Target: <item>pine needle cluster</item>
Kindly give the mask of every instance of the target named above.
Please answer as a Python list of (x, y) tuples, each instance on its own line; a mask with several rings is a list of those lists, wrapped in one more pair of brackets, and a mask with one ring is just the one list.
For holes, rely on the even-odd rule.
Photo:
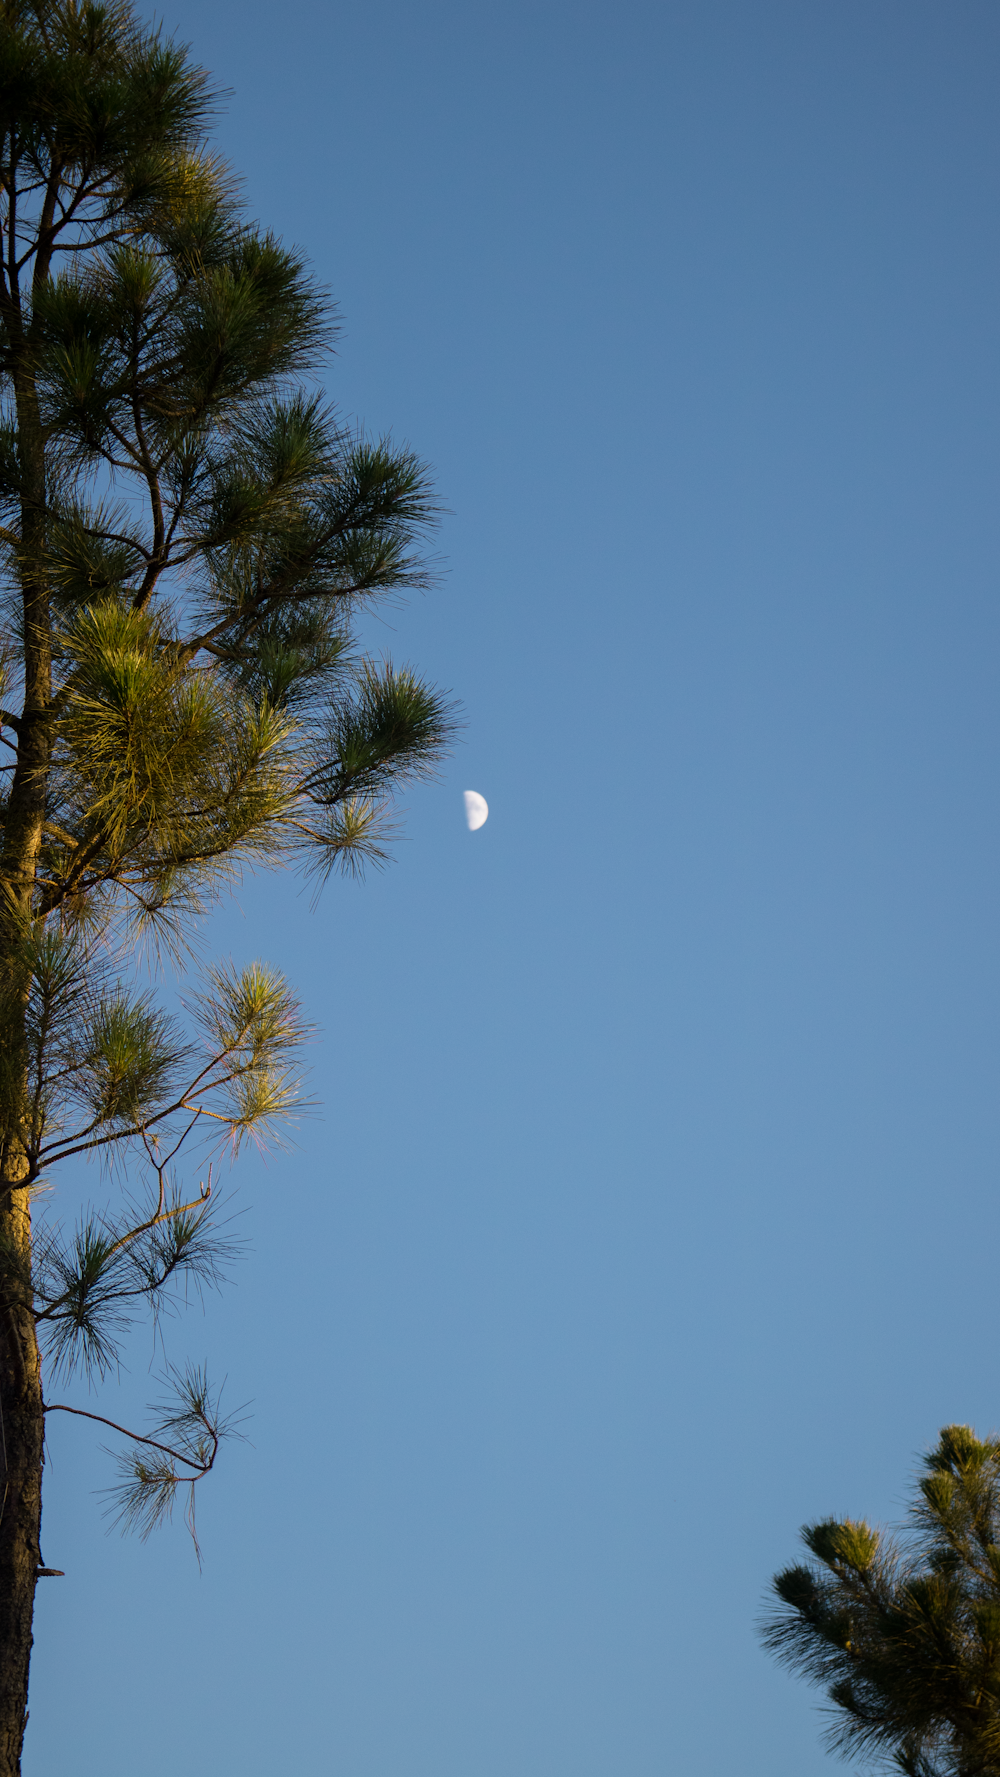
[(765, 1623), (763, 1643), (784, 1665), (825, 1686), (832, 1706), (829, 1748), (914, 1777), (997, 1777), (1000, 1772), (1000, 1438), (979, 1439), (967, 1426), (949, 1426), (925, 1461), (907, 1528), (895, 1538), (861, 1521), (830, 1519), (804, 1528), (802, 1538), (815, 1561), (783, 1570), (772, 1584), (781, 1606)]

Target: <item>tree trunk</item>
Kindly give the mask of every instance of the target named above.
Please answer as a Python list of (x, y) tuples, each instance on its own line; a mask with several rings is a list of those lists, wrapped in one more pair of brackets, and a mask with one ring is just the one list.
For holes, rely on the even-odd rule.
[[(20, 1777), (22, 1745), (26, 1720), (34, 1593), (40, 1557), (41, 1486), (44, 1437), (44, 1422), (39, 1354), (33, 1317), (26, 1305), (14, 1303), (0, 1310), (0, 1584), (0, 1777)], [(30, 1242), (30, 1224), (24, 1191), (13, 1191), (0, 1211), (0, 1239), (14, 1244), (24, 1253)]]
[(0, 1248), (5, 1276), (0, 1294), (0, 1719), (0, 1777), (19, 1777), (26, 1720), (34, 1593), (40, 1558), (41, 1483), (44, 1454), (44, 1418), (39, 1351), (30, 1291), (31, 1230), (25, 1122), (24, 1015), (27, 984), (18, 952), (33, 913), (34, 883), (46, 803), (50, 757), (51, 643), (45, 549), (45, 479), (44, 438), (32, 377), (22, 369), (14, 374), (22, 474), (21, 525), (25, 679), (23, 712), (19, 722), (17, 759), (5, 815), (0, 877), (0, 1028), (3, 1138), (0, 1156)]

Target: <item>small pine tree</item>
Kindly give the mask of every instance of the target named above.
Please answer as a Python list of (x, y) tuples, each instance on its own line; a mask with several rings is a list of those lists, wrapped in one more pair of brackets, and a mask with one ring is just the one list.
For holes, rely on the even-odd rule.
[(935, 1450), (926, 1458), (907, 1532), (896, 1540), (860, 1521), (830, 1519), (804, 1528), (801, 1536), (816, 1562), (787, 1568), (772, 1583), (781, 1606), (764, 1625), (763, 1643), (783, 1664), (826, 1687), (834, 1715), (827, 1738), (830, 1749), (917, 1777), (992, 1777), (1000, 1775), (1000, 1438), (978, 1439), (968, 1426), (945, 1427)]
[[(306, 1032), (292, 993), (268, 967), (210, 969), (180, 1022), (141, 989), (130, 962), (140, 939), (182, 948), (192, 923), (243, 866), (298, 862), (320, 874), (382, 860), (394, 786), (433, 769), (452, 728), (448, 705), (410, 670), (357, 654), (356, 614), (377, 599), (426, 582), (417, 542), (434, 515), (426, 472), (413, 455), (341, 424), (309, 381), (332, 337), (331, 314), (300, 256), (247, 220), (227, 169), (205, 146), (213, 94), (186, 51), (136, 20), (128, 0), (0, 0), (0, 534), (4, 589), (0, 650), (0, 1168), (0, 1777), (20, 1771), (39, 1542), (45, 1411), (80, 1411), (43, 1397), (43, 1378), (79, 1365), (105, 1375), (133, 1311), (156, 1308), (177, 1282), (214, 1280), (224, 1259), (210, 1172), (186, 1187), (181, 1170), (191, 1142), (211, 1131), (232, 1150), (251, 1135), (263, 1140), (297, 1100), (296, 1052)], [(146, 1433), (128, 1434), (118, 1499), (124, 1522), (148, 1533), (186, 1486), (190, 1523), (193, 1487), (212, 1468), (226, 1423), (201, 1369), (172, 1370), (172, 1396)], [(66, 1233), (51, 1218), (32, 1229), (33, 1195), (63, 1161), (81, 1154), (121, 1162), (124, 1198)]]

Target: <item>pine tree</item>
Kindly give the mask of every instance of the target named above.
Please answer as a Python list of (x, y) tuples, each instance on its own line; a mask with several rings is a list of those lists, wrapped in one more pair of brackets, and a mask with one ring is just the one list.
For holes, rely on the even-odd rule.
[[(297, 1102), (296, 1052), (306, 1032), (292, 992), (267, 966), (210, 968), (180, 1021), (143, 987), (132, 962), (140, 943), (183, 950), (193, 924), (241, 868), (292, 862), (323, 875), (383, 859), (393, 786), (432, 769), (452, 729), (448, 704), (409, 670), (357, 653), (356, 616), (374, 600), (426, 583), (418, 542), (434, 514), (426, 472), (413, 455), (343, 425), (316, 390), (315, 373), (332, 337), (331, 312), (300, 256), (246, 219), (231, 175), (205, 142), (215, 98), (186, 51), (137, 20), (127, 0), (0, 0), (0, 527), (4, 596), (0, 644), (0, 818), (0, 1777), (20, 1771), (39, 1542), (45, 1412), (78, 1410), (42, 1396), (55, 1374), (78, 1365), (106, 1375), (133, 1311), (156, 1309), (179, 1282), (214, 1280), (226, 1256), (210, 1171), (184, 1187), (190, 1144), (213, 1130), (223, 1148), (266, 1137)], [(145, 1433), (125, 1435), (118, 1503), (125, 1523), (147, 1533), (212, 1468), (226, 1425), (203, 1370), (176, 1368), (171, 1398)], [(84, 1154), (108, 1161), (124, 1188), (118, 1208), (95, 1211), (67, 1233), (50, 1216), (31, 1228), (34, 1197), (63, 1161)]]
[(827, 1737), (831, 1749), (916, 1777), (997, 1777), (1000, 1772), (1000, 1438), (978, 1439), (968, 1426), (950, 1426), (925, 1462), (906, 1533), (895, 1539), (861, 1521), (830, 1519), (805, 1528), (801, 1535), (816, 1562), (788, 1568), (776, 1576), (772, 1587), (783, 1605), (764, 1626), (764, 1643), (785, 1665), (826, 1686), (834, 1717)]

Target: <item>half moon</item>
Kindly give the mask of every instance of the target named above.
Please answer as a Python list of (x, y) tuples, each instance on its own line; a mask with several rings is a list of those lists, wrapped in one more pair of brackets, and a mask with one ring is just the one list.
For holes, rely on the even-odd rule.
[(488, 805), (484, 797), (477, 792), (467, 789), (464, 793), (464, 800), (467, 824), (470, 831), (475, 831), (484, 825), (488, 817)]

